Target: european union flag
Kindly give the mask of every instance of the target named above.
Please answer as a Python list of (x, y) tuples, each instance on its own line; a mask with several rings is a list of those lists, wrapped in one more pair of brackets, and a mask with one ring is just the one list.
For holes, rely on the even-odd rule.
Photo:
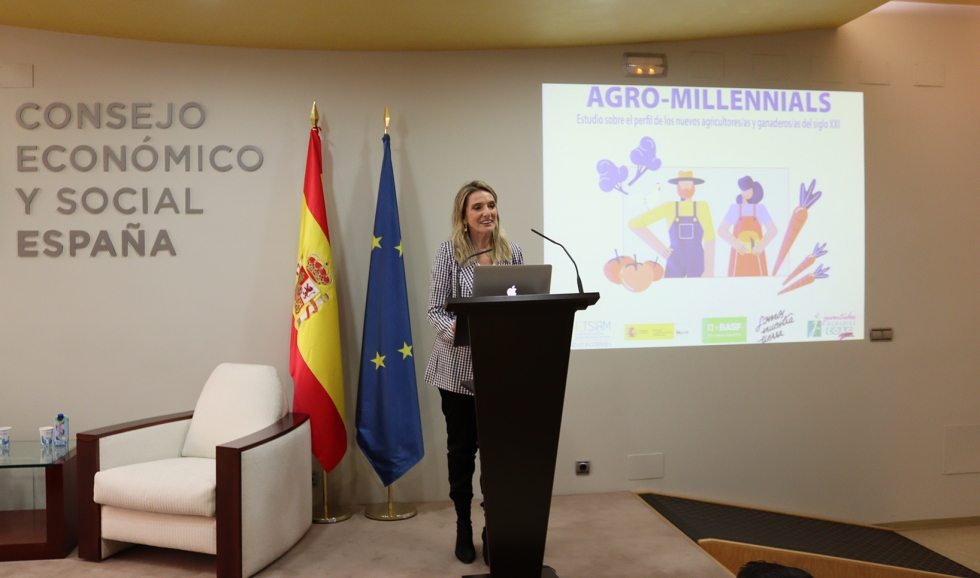
[(385, 486), (389, 486), (421, 460), (424, 454), (404, 264), (404, 251), (401, 237), (390, 149), (389, 134), (383, 136), (384, 152), (372, 244), (356, 413), (357, 442)]

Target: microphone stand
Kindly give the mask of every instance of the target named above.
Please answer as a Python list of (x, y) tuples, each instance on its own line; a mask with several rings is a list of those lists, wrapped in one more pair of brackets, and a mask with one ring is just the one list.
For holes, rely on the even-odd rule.
[(456, 269), (455, 284), (454, 293), (453, 297), (458, 297), (460, 290), (460, 270), (466, 266), (474, 257), (491, 252), (493, 248), (475, 253), (465, 258), (462, 264), (458, 264)]
[(583, 285), (580, 277), (578, 268), (576, 263), (567, 250), (563, 245), (532, 228), (531, 231), (536, 234), (548, 241), (561, 247), (572, 262), (576, 272), (577, 283), (578, 289), (580, 294), (584, 293)]

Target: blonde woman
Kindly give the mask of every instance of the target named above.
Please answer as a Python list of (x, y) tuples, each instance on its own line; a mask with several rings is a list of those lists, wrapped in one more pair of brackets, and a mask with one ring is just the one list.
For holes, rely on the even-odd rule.
[[(456, 557), (464, 563), (472, 563), (476, 558), (470, 512), (473, 495), (472, 482), (478, 443), (474, 396), (462, 383), (473, 380), (471, 352), (469, 347), (454, 347), (455, 316), (444, 309), (445, 300), (454, 296), (455, 280), (458, 271), (460, 297), (472, 296), (473, 272), (476, 266), (524, 264), (519, 245), (510, 242), (499, 222), (496, 193), (486, 182), (473, 181), (464, 185), (455, 196), (450, 239), (439, 245), (438, 255), (432, 269), (428, 321), (436, 332), (436, 338), (425, 373), (425, 381), (438, 388), (442, 399), (442, 410), (446, 420), (450, 497), (454, 503), (457, 516)], [(488, 563), (485, 527), (483, 533), (483, 558)], [(464, 268), (461, 263), (469, 256), (488, 250), (488, 252), (473, 258)]]

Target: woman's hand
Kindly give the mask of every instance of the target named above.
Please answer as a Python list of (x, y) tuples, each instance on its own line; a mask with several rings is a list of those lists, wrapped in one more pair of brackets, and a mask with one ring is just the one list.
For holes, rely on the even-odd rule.
[(748, 250), (743, 242), (737, 239), (732, 232), (733, 225), (723, 220), (717, 231), (717, 236), (720, 238), (739, 254), (744, 255)]

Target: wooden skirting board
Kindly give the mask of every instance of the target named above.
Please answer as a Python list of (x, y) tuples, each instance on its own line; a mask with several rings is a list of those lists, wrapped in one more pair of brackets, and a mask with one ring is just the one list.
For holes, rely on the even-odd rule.
[(953, 528), (959, 527), (976, 526), (980, 525), (980, 516), (968, 517), (915, 520), (883, 523), (877, 524), (877, 526), (890, 529), (899, 532), (915, 530)]
[(746, 562), (757, 560), (763, 560), (806, 570), (815, 577), (852, 578), (949, 578), (948, 575), (896, 567), (821, 555), (708, 538), (698, 541), (698, 545), (735, 575)]

